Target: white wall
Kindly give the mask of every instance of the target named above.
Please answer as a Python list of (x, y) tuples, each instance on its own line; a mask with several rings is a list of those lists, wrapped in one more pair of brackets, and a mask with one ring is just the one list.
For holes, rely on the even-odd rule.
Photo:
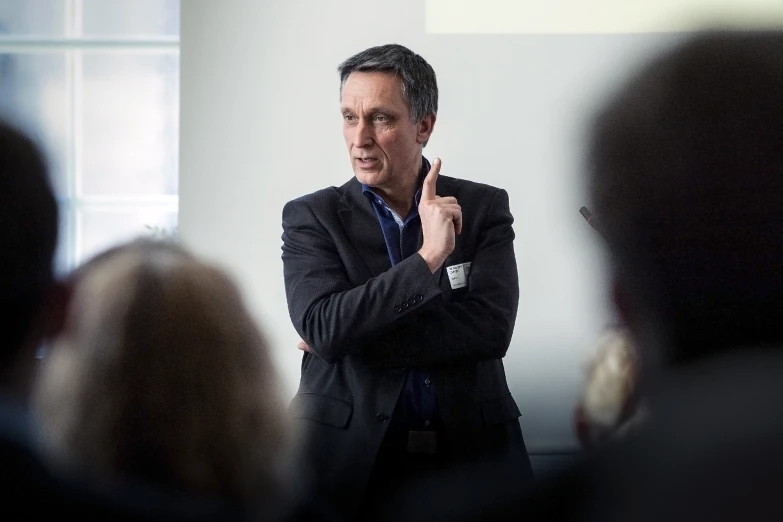
[(762, 27), (779, 29), (783, 23), (783, 11), (779, 0), (550, 0), (544, 1), (518, 0), (425, 0), (427, 5), (427, 28), (431, 33), (446, 34), (465, 33), (478, 34), (524, 33), (533, 34), (568, 34), (681, 32), (697, 30), (707, 24), (713, 26), (757, 28)]
[(445, 174), (500, 185), (509, 191), (515, 223), (521, 294), (516, 331), (506, 362), (509, 383), (522, 411), (521, 424), (531, 451), (572, 446), (571, 409), (580, 385), (582, 362), (608, 317), (603, 285), (605, 276), (597, 237), (577, 213), (583, 202), (579, 175), (581, 123), (601, 93), (626, 72), (626, 66), (672, 39), (664, 36), (538, 36), (426, 35), (424, 0), (329, 0), (262, 1), (254, 0), (185, 0), (182, 4), (181, 47), (181, 94), (180, 231), (184, 242), (228, 268), (241, 283), (249, 301), (267, 333), (292, 396), (298, 383), (300, 355), (295, 346), (298, 338), (287, 315), (280, 257), (281, 211), (285, 202), (302, 194), (345, 182), (352, 174), (341, 133), (336, 65), (351, 54), (370, 46), (393, 42), (408, 46), (425, 57), (437, 71), (441, 93), (439, 120), (425, 155), (443, 157)]

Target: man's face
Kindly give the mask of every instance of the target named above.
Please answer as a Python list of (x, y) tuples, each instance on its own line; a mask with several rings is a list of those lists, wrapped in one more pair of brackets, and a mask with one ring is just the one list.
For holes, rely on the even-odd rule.
[(343, 119), (343, 132), (355, 175), (360, 182), (379, 189), (393, 192), (409, 185), (411, 177), (416, 177), (421, 167), (421, 153), (423, 144), (429, 139), (435, 120), (434, 116), (426, 116), (416, 123), (411, 120), (410, 108), (403, 98), (400, 78), (390, 72), (355, 72), (350, 74), (343, 87), (341, 108)]

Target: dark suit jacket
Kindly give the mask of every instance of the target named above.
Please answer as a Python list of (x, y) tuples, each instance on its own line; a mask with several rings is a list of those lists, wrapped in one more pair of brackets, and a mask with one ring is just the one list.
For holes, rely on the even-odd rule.
[(437, 195), (456, 197), (462, 207), (464, 226), (444, 267), (472, 262), (466, 288), (452, 289), (445, 268), (433, 275), (420, 255), (414, 254), (392, 267), (378, 219), (355, 177), (341, 187), (325, 189), (287, 203), (283, 211), (283, 263), (289, 311), (295, 328), (314, 353), (303, 357), (301, 384), (290, 408), (302, 432), (302, 455), (313, 474), (316, 489), (335, 501), (345, 515), (350, 516), (361, 497), (402, 387), (406, 368), (425, 367), (431, 370), (450, 454), (463, 461), (491, 456), (501, 452), (520, 458), (520, 481), (533, 479), (518, 422), (520, 413), (508, 387), (501, 359), (505, 356), (513, 331), (518, 306), (518, 279), (513, 243), (514, 235), (507, 193), (501, 189), (439, 175)]

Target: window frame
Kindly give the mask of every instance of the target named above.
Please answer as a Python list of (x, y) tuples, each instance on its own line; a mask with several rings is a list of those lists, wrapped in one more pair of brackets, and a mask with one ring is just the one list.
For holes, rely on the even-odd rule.
[(68, 126), (66, 130), (66, 150), (64, 170), (64, 193), (57, 194), (61, 218), (59, 245), (61, 266), (57, 270), (69, 271), (85, 259), (82, 253), (82, 216), (85, 211), (99, 211), (116, 212), (146, 209), (175, 214), (179, 212), (179, 194), (132, 194), (86, 195), (81, 192), (83, 173), (83, 87), (84, 79), (83, 60), (85, 52), (94, 53), (163, 54), (179, 56), (180, 46), (179, 36), (143, 36), (133, 37), (123, 36), (83, 37), (83, 0), (65, 0), (64, 36), (50, 37), (44, 36), (0, 35), (0, 54), (38, 54), (55, 53), (64, 55)]

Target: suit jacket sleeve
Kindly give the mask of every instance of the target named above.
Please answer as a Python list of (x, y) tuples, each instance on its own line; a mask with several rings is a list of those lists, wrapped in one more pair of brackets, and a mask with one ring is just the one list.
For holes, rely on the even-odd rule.
[(506, 353), (513, 331), (518, 301), (518, 280), (513, 244), (514, 234), (507, 192), (497, 189), (476, 232), (478, 238), (469, 276), (469, 287), (461, 300), (446, 301), (441, 291), (442, 268), (433, 275), (420, 255), (414, 254), (360, 286), (353, 287), (332, 239), (307, 202), (300, 200), (289, 202), (283, 210), (283, 254), (285, 281), (290, 315), (298, 332), (315, 354), (331, 363), (349, 354), (360, 355), (373, 365), (394, 367), (442, 365), (502, 358)]

